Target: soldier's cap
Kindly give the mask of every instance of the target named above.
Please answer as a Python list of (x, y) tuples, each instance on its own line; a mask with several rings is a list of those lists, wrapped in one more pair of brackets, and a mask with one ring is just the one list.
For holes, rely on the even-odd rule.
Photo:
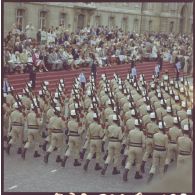
[(193, 86), (192, 84), (189, 88), (192, 93), (193, 90)]
[(43, 94), (42, 90), (39, 90), (39, 95), (43, 95)]
[(169, 94), (172, 95), (173, 95), (173, 90), (171, 88)]
[(112, 104), (110, 98), (108, 101), (109, 106), (110, 105)]
[(184, 93), (184, 88), (182, 86), (180, 89), (180, 93)]
[(174, 99), (176, 100), (174, 101), (179, 101), (179, 96), (177, 94)]
[(16, 101), (13, 105), (13, 107), (17, 109), (18, 107), (18, 105)]
[(142, 120), (135, 119), (134, 124), (135, 126), (139, 126), (141, 124)]
[(78, 103), (73, 104), (75, 105), (75, 108), (79, 108), (79, 107)]
[[(159, 127), (159, 129), (163, 129), (163, 124), (161, 120), (158, 125)], [(164, 125), (166, 128), (166, 123), (164, 121)]]
[(97, 118), (97, 114), (95, 113), (93, 113), (93, 118), (96, 119)]
[(117, 115), (115, 114), (114, 113), (112, 117), (113, 121), (116, 121), (117, 119)]
[(87, 92), (88, 97), (89, 96), (91, 96), (91, 91), (89, 89)]
[(170, 106), (166, 106), (168, 107), (166, 109), (167, 113), (171, 113), (171, 111), (172, 111)]
[(46, 85), (49, 85), (49, 82), (48, 81), (44, 81), (45, 86)]
[(187, 110), (187, 115), (192, 115), (192, 110), (190, 109)]
[(58, 98), (59, 96), (57, 92), (55, 94), (55, 98)]
[(170, 84), (173, 85), (174, 83), (174, 81), (172, 80), (170, 80)]
[(169, 90), (167, 86), (166, 85), (165, 90), (167, 92)]
[(153, 90), (155, 88), (155, 84), (154, 83), (150, 83), (152, 84), (150, 85)]
[(132, 104), (133, 103), (129, 102), (129, 108), (132, 108)]
[(32, 103), (31, 105), (31, 109), (34, 109), (34, 105)]
[(189, 127), (188, 124), (185, 124), (183, 128), (184, 131), (189, 131)]
[(62, 79), (60, 79), (60, 83), (63, 84), (64, 84), (64, 80)]
[(62, 88), (60, 87), (58, 87), (58, 91), (61, 92), (62, 92)]
[(159, 98), (161, 98), (162, 97), (160, 91), (157, 96)]
[(163, 87), (164, 85), (163, 81), (162, 83), (161, 81), (160, 86)]
[(18, 95), (19, 99), (23, 98), (22, 97), (22, 95)]
[(132, 85), (135, 87), (138, 85), (135, 83)]
[(147, 105), (147, 110), (148, 112), (152, 110), (151, 109), (150, 105)]
[(152, 75), (152, 79), (156, 78), (155, 77), (155, 75)]
[(55, 104), (56, 103), (57, 105), (58, 101), (58, 100), (54, 98), (53, 100)]
[[(174, 117), (173, 119), (173, 123), (178, 124), (179, 121), (178, 121), (177, 117)], [(180, 116), (179, 119), (180, 121)]]
[(184, 81), (183, 77), (180, 77), (180, 81), (183, 82)]
[(149, 98), (148, 97), (144, 97), (143, 99), (145, 103), (148, 99), (149, 101)]
[(155, 113), (156, 112), (152, 112), (151, 114), (150, 112), (150, 117), (151, 119), (155, 119), (156, 118)]
[(71, 110), (71, 116), (76, 116), (76, 111), (75, 110)]
[(59, 112), (60, 112), (60, 107), (58, 106), (54, 108)]
[(134, 116), (135, 116), (135, 109), (132, 109), (131, 111), (131, 115)]
[(64, 87), (64, 83), (60, 83), (59, 86)]
[(47, 88), (44, 84), (43, 89), (46, 90), (47, 90)]
[(122, 89), (122, 85), (119, 85), (119, 89)]
[(5, 97), (7, 97), (7, 94), (5, 93), (2, 95)]
[(181, 107), (182, 106), (183, 108), (187, 108), (185, 107), (187, 106), (185, 101), (182, 101)]
[(179, 87), (178, 83), (175, 83), (175, 88), (178, 89)]

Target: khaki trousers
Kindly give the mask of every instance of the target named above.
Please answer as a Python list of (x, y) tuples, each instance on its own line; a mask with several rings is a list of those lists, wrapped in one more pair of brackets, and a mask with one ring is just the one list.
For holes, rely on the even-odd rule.
[(9, 144), (15, 144), (17, 142), (19, 143), (19, 147), (22, 147), (23, 143), (24, 134), (23, 127), (21, 126), (12, 126), (11, 135), (12, 138), (11, 139), (9, 142)]
[(153, 151), (153, 146), (152, 148), (153, 140), (152, 138), (147, 138), (146, 141), (146, 148), (145, 152), (143, 156), (143, 161), (147, 161), (149, 156)]

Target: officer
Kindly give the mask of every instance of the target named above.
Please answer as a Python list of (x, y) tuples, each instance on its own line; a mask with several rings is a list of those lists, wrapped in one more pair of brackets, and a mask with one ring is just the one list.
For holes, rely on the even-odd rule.
[(142, 131), (141, 130), (141, 121), (137, 119), (136, 118), (135, 123), (136, 128), (130, 131), (128, 136), (127, 138), (127, 142), (129, 146), (128, 156), (128, 160), (126, 164), (125, 169), (123, 176), (123, 181), (127, 181), (127, 179), (128, 173), (134, 161), (135, 161), (136, 165), (136, 168), (135, 179), (141, 179), (142, 177), (142, 175), (140, 173), (140, 169), (143, 152), (143, 150), (145, 147), (145, 137)]
[(68, 122), (68, 134), (69, 138), (68, 143), (68, 148), (66, 152), (63, 160), (62, 161), (61, 166), (64, 167), (65, 167), (65, 164), (70, 155), (73, 155), (74, 153), (75, 157), (74, 166), (79, 166), (82, 164), (78, 161), (79, 157), (79, 153), (81, 145), (81, 135), (83, 132), (82, 126), (76, 117), (76, 112), (75, 110), (71, 110), (71, 117), (69, 121)]
[(170, 106), (167, 106), (166, 112), (167, 110), (167, 116), (166, 114), (163, 118), (163, 120), (166, 124), (166, 126), (168, 129), (172, 127), (173, 125), (173, 123), (172, 110)]
[(167, 155), (165, 162), (164, 172), (167, 172), (168, 166), (171, 160), (174, 156), (176, 157), (178, 152), (177, 143), (178, 138), (181, 136), (182, 136), (182, 130), (180, 128), (180, 124), (179, 117), (174, 117), (173, 120), (174, 126), (169, 129), (167, 134), (168, 134), (169, 141)]
[(99, 163), (100, 163), (101, 153), (101, 149), (102, 139), (104, 135), (104, 131), (102, 130), (102, 126), (98, 124), (98, 117), (96, 113), (94, 113), (93, 116), (94, 122), (92, 122), (89, 126), (87, 133), (87, 137), (89, 138), (90, 142), (90, 146), (89, 153), (87, 157), (86, 162), (83, 168), (84, 168), (85, 171), (87, 171), (89, 163), (95, 153), (96, 155), (96, 161), (95, 170), (101, 170), (102, 168)]
[(10, 149), (12, 145), (16, 143), (18, 141), (19, 143), (18, 154), (21, 154), (22, 150), (23, 141), (24, 133), (24, 123), (25, 121), (23, 113), (20, 110), (20, 106), (19, 108), (18, 102), (15, 102), (13, 106), (15, 110), (10, 114), (10, 118), (11, 134), (10, 132), (11, 137), (10, 141), (8, 143), (6, 150), (7, 154), (11, 153), (10, 152)]
[(63, 117), (60, 116), (60, 107), (55, 107), (54, 112), (54, 116), (53, 116), (50, 118), (48, 126), (48, 130), (51, 131), (51, 142), (46, 154), (44, 157), (44, 162), (47, 163), (48, 163), (48, 160), (49, 156), (54, 150), (57, 146), (58, 152), (58, 156), (57, 154), (56, 162), (60, 162), (62, 161), (60, 156), (64, 147), (64, 136), (65, 122), (63, 118)]
[(150, 174), (147, 182), (150, 183), (156, 171), (156, 168), (159, 167), (159, 171), (161, 176), (162, 176), (164, 172), (164, 168), (167, 151), (168, 145), (168, 137), (165, 132), (165, 126), (166, 124), (162, 121), (160, 121), (159, 124), (159, 132), (154, 134), (153, 139), (153, 149), (154, 149), (153, 153), (152, 166), (149, 173)]
[(146, 150), (143, 156), (143, 160), (141, 165), (141, 169), (142, 173), (145, 173), (145, 164), (148, 159), (149, 155), (151, 155), (153, 152), (153, 135), (159, 131), (159, 129), (157, 125), (156, 124), (156, 120), (157, 118), (155, 112), (154, 112), (150, 113), (150, 115), (151, 122), (149, 122), (146, 126), (146, 132), (145, 134), (147, 138), (146, 139)]
[(189, 122), (191, 127), (192, 127), (193, 123), (192, 118), (191, 120), (192, 114), (192, 110), (190, 109), (188, 109), (186, 113), (188, 117), (188, 118), (183, 119), (181, 122), (181, 128), (183, 129), (185, 124), (186, 126)]
[(179, 137), (177, 143), (178, 150), (177, 167), (179, 169), (183, 167), (187, 162), (192, 161), (192, 156), (193, 144), (191, 138), (190, 139), (191, 129), (190, 130), (189, 125), (184, 125), (183, 131), (181, 132), (183, 132), (183, 136)]
[(109, 141), (108, 146), (108, 155), (106, 159), (104, 167), (101, 172), (101, 175), (105, 175), (105, 173), (107, 169), (109, 163), (114, 159), (114, 167), (112, 173), (113, 175), (120, 174), (120, 172), (117, 168), (120, 152), (121, 143), (122, 137), (122, 129), (118, 125), (117, 115), (115, 114), (113, 114), (113, 124), (110, 126), (108, 128), (105, 133)]
[(39, 128), (42, 123), (42, 119), (40, 114), (35, 106), (36, 105), (31, 104), (31, 110), (27, 116), (27, 126), (28, 132), (27, 141), (24, 147), (24, 149), (22, 153), (22, 158), (25, 159), (25, 155), (28, 148), (29, 149), (32, 144), (35, 144), (35, 148), (34, 157), (36, 158), (42, 156), (38, 153), (40, 138), (40, 132)]

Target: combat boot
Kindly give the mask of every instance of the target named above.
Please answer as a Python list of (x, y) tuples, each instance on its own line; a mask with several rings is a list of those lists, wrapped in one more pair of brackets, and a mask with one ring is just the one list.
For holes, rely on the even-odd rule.
[(141, 172), (144, 173), (145, 173), (145, 162), (147, 161), (142, 161), (141, 168)]
[(17, 154), (21, 154), (22, 152), (22, 150), (20, 146), (17, 151)]
[(68, 158), (68, 156), (65, 156), (63, 160), (61, 162), (61, 166), (64, 167), (65, 167), (66, 162)]
[(166, 173), (168, 169), (168, 164), (165, 164), (164, 169), (164, 173)]
[(127, 157), (129, 156), (125, 155), (121, 163), (122, 166), (124, 167), (126, 163)]
[(46, 147), (48, 143), (48, 141), (44, 141), (46, 142), (42, 145), (42, 150), (45, 151), (46, 151)]
[(42, 132), (42, 138), (46, 138), (47, 137), (45, 132)]
[(147, 181), (148, 184), (152, 181), (154, 174), (152, 173), (151, 172)]
[(48, 160), (50, 153), (51, 152), (47, 152), (45, 156), (44, 157), (44, 161), (47, 165), (48, 161)]
[(81, 166), (81, 163), (77, 160), (79, 159), (75, 159), (74, 164), (74, 166)]
[(96, 171), (101, 170), (103, 168), (98, 164), (100, 163), (96, 163), (95, 168)]
[(38, 152), (39, 151), (35, 151), (34, 154), (34, 158), (37, 158), (41, 156)]
[(58, 163), (62, 161), (61, 157), (59, 156), (61, 155), (57, 155), (56, 162)]
[(107, 171), (108, 164), (105, 164), (104, 167), (101, 172), (101, 175), (105, 175), (106, 169)]
[(22, 159), (25, 160), (25, 156), (27, 149), (25, 147), (21, 155)]
[(114, 167), (112, 173), (112, 175), (120, 174), (120, 171), (116, 169), (118, 168)]
[(107, 150), (103, 158), (105, 161), (108, 155), (108, 151)]
[(93, 158), (94, 160), (96, 157), (96, 153), (94, 153)]
[(124, 173), (123, 174), (123, 181), (125, 181), (125, 182), (129, 180), (127, 178), (129, 170), (130, 169), (125, 169)]
[(6, 152), (9, 156), (10, 152), (11, 144), (8, 144), (7, 149), (6, 147)]
[(87, 159), (85, 164), (84, 165), (83, 169), (86, 171), (87, 171), (90, 160), (88, 159)]
[(140, 175), (138, 171), (137, 173), (136, 171), (135, 176), (134, 178), (137, 179), (142, 179), (143, 178), (142, 175)]
[(80, 151), (80, 159), (83, 160), (84, 158), (84, 154), (85, 156), (86, 149), (83, 149), (81, 153)]
[(123, 143), (120, 153), (123, 154), (124, 154), (125, 149), (126, 145), (124, 144)]

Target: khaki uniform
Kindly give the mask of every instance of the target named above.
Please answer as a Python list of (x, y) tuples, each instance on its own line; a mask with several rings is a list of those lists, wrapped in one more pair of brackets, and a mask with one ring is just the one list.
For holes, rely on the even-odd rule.
[(104, 112), (104, 121), (107, 126), (108, 121), (107, 123), (109, 115), (114, 114), (114, 113), (111, 107), (109, 107), (105, 109)]
[(51, 143), (47, 151), (47, 152), (51, 153), (54, 149), (56, 146), (58, 149), (58, 154), (60, 155), (62, 153), (64, 146), (64, 134), (65, 122), (59, 117), (55, 115), (51, 117), (49, 121), (48, 128), (51, 132)]
[(162, 117), (164, 117), (167, 113), (165, 109), (161, 108), (157, 108), (156, 113), (157, 113), (157, 117), (160, 121), (161, 119), (161, 114), (162, 112)]
[(90, 141), (89, 148), (89, 153), (87, 157), (88, 160), (91, 160), (94, 154), (96, 153), (96, 160), (98, 164), (100, 162), (101, 154), (101, 150), (102, 138), (104, 134), (104, 131), (102, 129), (101, 125), (100, 125), (96, 122), (92, 122), (94, 123), (91, 123), (88, 129), (87, 133), (87, 137), (88, 137)]
[(67, 152), (66, 150), (65, 156), (69, 156), (68, 157), (72, 154), (76, 155), (75, 156), (75, 159), (79, 159), (79, 154), (81, 146), (81, 134), (83, 133), (83, 129), (80, 127), (79, 126), (79, 125), (76, 119), (72, 119), (68, 121), (68, 128), (69, 132), (68, 134), (69, 138), (68, 145), (69, 146)]
[(11, 145), (16, 143), (17, 140), (19, 143), (19, 147), (22, 147), (24, 135), (24, 117), (22, 113), (17, 110), (14, 110), (10, 115), (10, 119), (11, 133), (11, 137), (12, 137), (10, 141), (9, 140), (9, 144), (11, 144)]
[(26, 96), (22, 96), (21, 100), (23, 105), (24, 105), (25, 109), (26, 116), (30, 111), (31, 103), (31, 99)]
[(31, 111), (27, 116), (27, 128), (28, 130), (27, 141), (24, 147), (28, 149), (33, 144), (35, 144), (35, 151), (38, 151), (39, 147), (40, 137), (40, 131), (39, 127), (40, 127), (42, 123), (42, 119), (40, 117), (38, 118), (36, 117), (36, 113), (33, 111)]
[(161, 106), (160, 102), (154, 102), (154, 105), (155, 109), (160, 108), (161, 108)]
[(164, 134), (160, 131), (158, 133), (154, 134), (153, 139), (153, 149), (154, 147), (153, 155), (152, 166), (150, 170), (150, 174), (155, 174), (157, 166), (158, 168), (159, 166), (159, 171), (162, 178), (164, 171), (164, 169), (165, 161), (167, 153), (168, 143), (168, 136)]
[(91, 104), (91, 98), (87, 97), (86, 99), (85, 97), (84, 104), (84, 109), (87, 110), (88, 110)]
[(179, 116), (181, 121), (187, 118), (187, 114), (185, 110), (181, 109), (183, 110), (178, 111), (178, 116)]
[(131, 118), (132, 116), (131, 115), (131, 111), (130, 110), (124, 113), (124, 122), (126, 125), (127, 120)]
[(53, 108), (51, 108), (47, 111), (46, 116), (46, 124), (47, 132), (48, 130), (47, 136), (45, 140), (46, 141), (50, 143), (51, 139), (51, 128), (50, 130), (48, 125), (49, 125), (50, 118), (54, 116), (54, 112)]
[(121, 142), (122, 138), (122, 131), (121, 127), (120, 127), (115, 124), (114, 124), (110, 126), (109, 126), (107, 130), (106, 131), (106, 137), (107, 137), (109, 141), (108, 146), (108, 154), (107, 158), (105, 162), (105, 164), (109, 164), (112, 160), (113, 158), (114, 160), (114, 167), (117, 167), (120, 155)]
[(169, 129), (168, 133), (169, 141), (168, 148), (167, 157), (165, 163), (165, 164), (169, 164), (171, 159), (174, 158), (174, 154), (176, 158), (178, 152), (177, 143), (178, 137), (182, 136), (182, 130), (177, 127), (178, 126), (173, 126), (173, 127)]
[(129, 111), (130, 110), (129, 106), (129, 102), (126, 102), (123, 106), (123, 111), (124, 113)]
[(140, 168), (142, 160), (143, 153), (143, 149), (145, 146), (145, 138), (144, 133), (137, 128), (136, 128), (132, 130), (131, 130), (128, 135), (127, 140), (128, 146), (129, 144), (128, 156), (128, 160), (126, 164), (125, 168), (129, 170), (131, 167), (134, 161), (136, 162), (136, 171), (139, 172), (140, 172)]
[(12, 107), (15, 102), (15, 100), (13, 96), (11, 96), (13, 95), (9, 93), (6, 97), (6, 103), (10, 105)]
[(151, 100), (151, 104), (154, 104), (154, 102), (158, 102), (159, 100), (156, 96), (152, 96), (154, 97), (151, 97), (150, 102)]
[(10, 115), (13, 110), (10, 105), (9, 107), (5, 102), (3, 105), (3, 114), (4, 112), (3, 119), (3, 134), (4, 136), (8, 136), (8, 134), (10, 130), (10, 121), (9, 123), (10, 119)]
[(178, 148), (178, 153), (177, 164), (177, 168), (179, 168), (179, 169), (183, 167), (183, 165), (187, 163), (188, 161), (192, 161), (192, 156), (193, 144), (191, 139), (186, 135), (183, 136), (178, 138), (177, 146)]
[(140, 112), (142, 116), (147, 115), (147, 108), (146, 104), (142, 104), (139, 108), (139, 112)]
[[(183, 130), (184, 126), (184, 125), (188, 125), (188, 118), (186, 118), (182, 120), (181, 123), (181, 127)], [(192, 119), (189, 119), (190, 127), (192, 128), (193, 127), (193, 123)]]
[(147, 136), (146, 141), (146, 150), (143, 157), (143, 161), (147, 161), (148, 158), (151, 153), (152, 155), (153, 149), (153, 138), (154, 134), (158, 132), (159, 130), (158, 126), (155, 124), (157, 123), (155, 123), (151, 121), (151, 122), (146, 125), (146, 138)]
[(163, 119), (166, 124), (166, 128), (171, 128), (173, 125), (173, 117), (171, 115), (167, 115), (163, 117)]
[(143, 115), (142, 120), (144, 126), (145, 126), (150, 122), (151, 122), (150, 116), (148, 114), (144, 114), (146, 115)]

